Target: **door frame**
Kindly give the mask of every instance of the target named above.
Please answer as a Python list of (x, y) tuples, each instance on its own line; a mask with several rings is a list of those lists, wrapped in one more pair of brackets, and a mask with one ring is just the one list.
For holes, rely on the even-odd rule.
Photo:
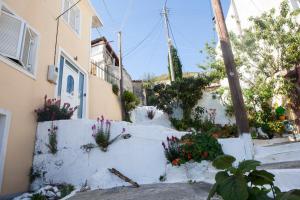
[[(1, 108), (0, 109), (0, 115), (3, 115), (4, 117), (4, 124), (3, 134), (3, 138), (0, 150), (0, 161), (4, 161), (2, 162), (0, 162), (0, 192), (1, 194), (3, 184), (5, 161), (6, 157), (6, 153), (8, 140), (9, 131), (11, 122), (11, 112), (8, 111), (8, 110)], [(1, 120), (0, 122), (1, 124)]]
[(60, 60), (61, 56), (62, 56), (70, 62), (78, 71), (78, 73), (82, 73), (84, 76), (84, 83), (83, 92), (85, 95), (83, 99), (82, 118), (82, 119), (86, 119), (88, 116), (88, 73), (77, 61), (73, 59), (73, 57), (69, 54), (61, 47), (59, 47), (59, 52), (57, 58), (56, 66), (58, 70), (58, 80), (55, 89), (55, 96), (56, 98), (60, 98), (60, 96), (58, 96), (58, 91), (60, 86), (61, 87), (59, 82), (60, 72)]

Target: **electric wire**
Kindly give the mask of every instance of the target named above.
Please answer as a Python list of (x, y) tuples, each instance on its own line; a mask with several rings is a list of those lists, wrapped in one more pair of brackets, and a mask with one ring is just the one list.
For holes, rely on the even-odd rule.
[(160, 23), (161, 23), (162, 19), (163, 18), (159, 18), (159, 20), (157, 22), (146, 36), (132, 48), (126, 53), (124, 54), (123, 58), (124, 58), (130, 55), (134, 52), (149, 38), (155, 31)]
[(102, 0), (104, 7), (105, 10), (112, 22), (115, 23), (115, 22), (114, 18), (113, 18), (111, 13), (109, 9), (108, 8), (107, 3), (106, 5), (106, 0)]
[(122, 21), (121, 22), (120, 29), (118, 30), (122, 30), (124, 27), (130, 15), (132, 7), (133, 7), (134, 0), (130, 0), (129, 5), (128, 5), (126, 10)]

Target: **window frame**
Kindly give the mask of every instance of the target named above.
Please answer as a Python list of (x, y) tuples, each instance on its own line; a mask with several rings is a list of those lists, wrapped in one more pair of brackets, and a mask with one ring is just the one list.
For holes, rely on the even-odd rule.
[[(68, 27), (74, 32), (77, 37), (78, 35), (78, 38), (81, 38), (82, 26), (81, 28), (82, 22), (82, 16), (80, 8), (77, 4), (76, 6), (75, 6), (70, 10), (69, 10), (62, 16), (63, 20)], [(70, 13), (71, 13), (70, 11), (75, 8), (77, 8), (79, 12), (78, 29), (78, 33), (76, 30), (76, 26), (74, 29), (70, 23)], [(68, 1), (69, 3), (68, 10), (73, 4), (74, 6), (74, 1), (72, 0), (62, 0), (61, 5), (62, 5), (61, 10), (62, 13), (65, 12), (64, 7), (65, 1)], [(75, 17), (75, 27), (76, 25), (76, 15)], [(67, 16), (67, 19), (65, 19), (65, 16)]]
[(11, 124), (11, 112), (2, 108), (0, 108), (0, 115), (2, 115), (4, 117), (5, 123), (3, 130), (3, 133), (2, 140), (0, 140), (2, 143), (0, 146), (0, 160), (4, 162), (0, 162), (0, 192), (2, 192), (2, 189), (4, 177), (4, 172), (5, 164), (7, 149), (8, 137)]
[(40, 33), (34, 28), (26, 21), (15, 12), (16, 11), (12, 9), (3, 2), (2, 1), (2, 5), (0, 5), (0, 11), (3, 12), (2, 10), (2, 6), (3, 7), (10, 12), (8, 13), (11, 14), (15, 16), (17, 18), (21, 20), (24, 24), (23, 30), (22, 31), (23, 33), (21, 34), (22, 36), (21, 46), (19, 50), (18, 48), (19, 53), (19, 57), (20, 57), (18, 61), (20, 62), (22, 53), (23, 51), (23, 43), (24, 35), (26, 28), (29, 28), (30, 31), (34, 32), (35, 36), (36, 34), (35, 42), (36, 40), (35, 51), (35, 55), (33, 61), (32, 59), (33, 64), (33, 68), (31, 72), (29, 71), (20, 63), (15, 62), (7, 56), (3, 55), (0, 54), (0, 61), (2, 61), (4, 63), (20, 72), (21, 72), (32, 79), (36, 80), (36, 77), (38, 65), (38, 60), (40, 41)]

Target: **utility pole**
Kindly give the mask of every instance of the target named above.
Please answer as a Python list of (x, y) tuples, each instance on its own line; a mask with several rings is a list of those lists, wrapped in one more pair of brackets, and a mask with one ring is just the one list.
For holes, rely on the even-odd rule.
[(170, 37), (169, 24), (168, 14), (168, 10), (166, 6), (166, 5), (165, 3), (162, 13), (164, 17), (165, 24), (167, 36), (168, 50), (168, 57), (170, 68), (171, 82), (174, 81), (175, 81), (174, 68), (172, 57), (172, 50), (171, 52), (172, 45), (172, 41)]
[(123, 121), (125, 118), (125, 108), (123, 96), (124, 89), (123, 82), (123, 72), (122, 55), (122, 34), (120, 30), (118, 33), (119, 50), (119, 66), (120, 82), (120, 97), (121, 103), (122, 117)]
[(214, 12), (216, 21), (216, 25), (218, 32), (219, 37), (225, 65), (230, 88), (231, 96), (233, 104), (236, 121), (238, 128), (240, 134), (249, 133), (249, 125), (248, 121), (247, 114), (243, 98), (240, 84), (239, 79), (234, 60), (234, 56), (232, 50), (228, 32), (225, 21), (220, 0), (212, 0), (212, 5)]

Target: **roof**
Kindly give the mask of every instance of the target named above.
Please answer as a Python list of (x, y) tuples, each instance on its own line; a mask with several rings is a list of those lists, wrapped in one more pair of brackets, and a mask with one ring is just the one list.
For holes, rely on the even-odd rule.
[(93, 29), (94, 28), (103, 26), (103, 24), (102, 20), (100, 16), (97, 12), (95, 8), (91, 2), (91, 0), (88, 0), (88, 3), (94, 14), (94, 16), (92, 20)]
[(116, 62), (116, 66), (119, 66), (119, 58), (117, 54), (115, 52), (110, 44), (104, 36), (102, 37), (100, 37), (95, 39), (91, 41), (91, 46), (93, 47), (101, 44), (105, 44), (106, 46), (106, 48), (111, 54), (115, 60)]

